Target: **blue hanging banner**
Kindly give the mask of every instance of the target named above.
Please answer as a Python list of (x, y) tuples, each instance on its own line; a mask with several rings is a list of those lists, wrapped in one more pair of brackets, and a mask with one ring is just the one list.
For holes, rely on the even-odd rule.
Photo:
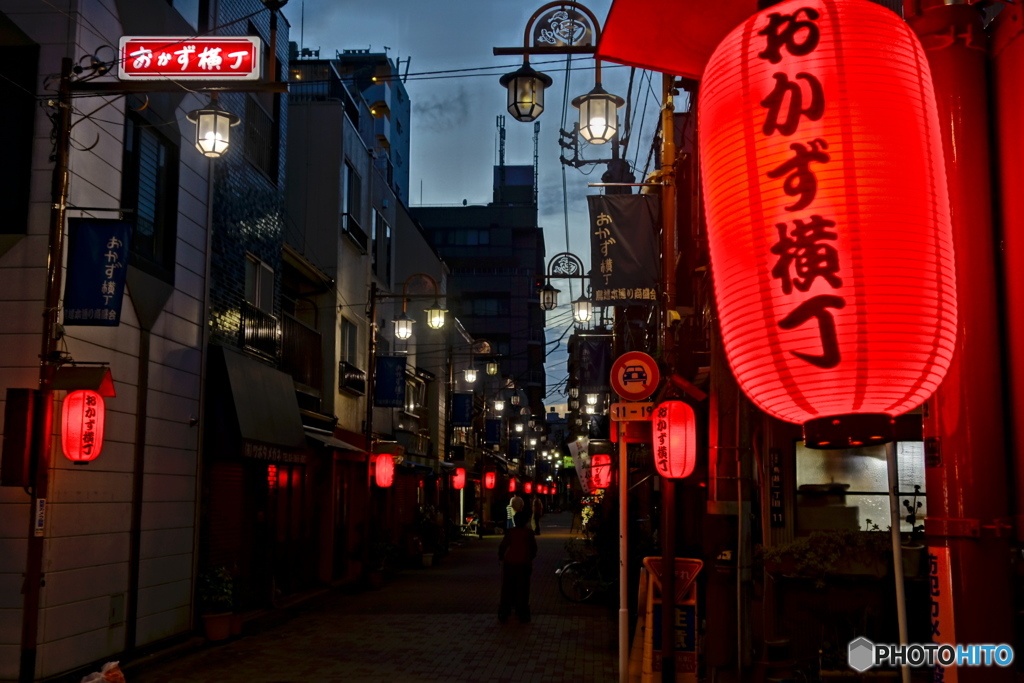
[(457, 427), (472, 427), (473, 405), (473, 393), (456, 393), (452, 395), (452, 426)]
[(406, 383), (405, 376), (406, 356), (377, 356), (376, 361), (376, 377), (374, 389), (374, 405), (378, 407), (386, 407), (399, 408), (404, 407)]
[(69, 218), (68, 257), (66, 280), (63, 302), (63, 324), (83, 326), (119, 326), (128, 261), (131, 224), (118, 220), (83, 218)]
[(509, 456), (514, 459), (519, 459), (521, 455), (522, 451), (522, 443), (521, 439), (510, 439), (509, 446)]
[(485, 442), (489, 444), (501, 443), (501, 419), (486, 419), (486, 427)]
[(533, 466), (535, 461), (535, 449), (527, 449), (525, 452), (523, 462), (524, 466)]

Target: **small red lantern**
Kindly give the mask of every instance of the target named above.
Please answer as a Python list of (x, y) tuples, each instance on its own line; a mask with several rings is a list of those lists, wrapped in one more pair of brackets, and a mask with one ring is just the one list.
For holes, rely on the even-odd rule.
[(509, 481), (509, 492), (513, 494), (516, 490), (516, 482), (515, 478), (510, 478)]
[(691, 406), (681, 401), (668, 401), (658, 405), (651, 417), (652, 427), (655, 465), (659, 474), (664, 477), (674, 479), (681, 479), (690, 475), (694, 470), (696, 459), (696, 418)]
[(557, 486), (553, 484), (550, 489), (551, 494), (556, 494), (557, 492)]
[(465, 487), (466, 477), (466, 472), (464, 468), (456, 468), (452, 480), (452, 485), (455, 490), (460, 490)]
[(375, 480), (378, 486), (384, 488), (392, 486), (394, 476), (394, 462), (392, 454), (378, 454), (375, 459)]
[(528, 481), (524, 483), (524, 493), (529, 494), (533, 493), (533, 483), (529, 481)]
[(64, 454), (71, 461), (77, 463), (87, 463), (100, 455), (103, 443), (105, 420), (105, 404), (103, 398), (97, 392), (90, 390), (76, 390), (68, 393), (64, 400), (62, 411), (62, 420), (61, 441)]
[(602, 489), (610, 487), (612, 480), (612, 460), (610, 454), (600, 453), (591, 455), (591, 480), (593, 488)]
[(485, 472), (483, 481), (485, 489), (494, 489), (496, 482), (496, 474), (493, 472)]
[(780, 419), (803, 425), (807, 446), (835, 448), (891, 441), (893, 418), (922, 404), (943, 380), (954, 352), (957, 309), (951, 221), (936, 101), (927, 57), (912, 29), (892, 11), (867, 0), (785, 0), (749, 18), (720, 43), (703, 74), (699, 103), (700, 153), (714, 284), (726, 357), (742, 389), (759, 408)]

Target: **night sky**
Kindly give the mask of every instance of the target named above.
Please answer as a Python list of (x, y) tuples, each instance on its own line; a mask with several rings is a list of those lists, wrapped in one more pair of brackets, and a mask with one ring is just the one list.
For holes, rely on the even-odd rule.
[[(384, 4), (328, 0), (291, 0), (283, 10), (291, 26), (291, 40), (328, 58), (347, 48), (385, 52), (406, 71), (406, 60), (411, 58), (406, 84), (412, 103), (410, 204), (421, 205), (487, 204), (492, 196), (492, 168), (498, 161), (497, 116), (505, 115), (507, 165), (533, 164), (533, 124), (517, 122), (506, 112), (506, 93), (497, 78), (522, 65), (519, 57), (494, 57), (492, 48), (522, 46), (524, 29), (532, 13), (546, 3), (505, 0), (397, 0)], [(586, 183), (599, 182), (606, 165), (596, 164), (577, 169), (565, 166), (565, 191), (558, 139), (559, 127), (570, 129), (579, 112), (567, 103), (594, 87), (593, 59), (587, 56), (574, 57), (563, 116), (566, 56), (534, 56), (530, 64), (555, 80), (546, 93), (539, 143), (539, 223), (545, 230), (547, 258), (566, 249), (566, 213), (568, 217), (569, 249), (589, 264), (586, 194), (600, 192)], [(660, 76), (648, 84), (649, 72), (636, 71), (633, 86), (633, 140), (625, 154), (640, 182), (648, 162), (651, 138), (657, 122)], [(559, 308), (548, 315), (548, 342), (560, 338), (571, 320), (568, 280), (554, 283), (562, 292)], [(551, 388), (565, 378), (564, 337), (560, 345), (548, 344), (549, 403), (564, 402)], [(602, 77), (604, 89), (626, 99), (631, 69), (605, 63)], [(593, 0), (586, 4), (603, 24), (612, 0)], [(610, 153), (607, 145), (583, 147), (584, 159), (606, 158)], [(579, 295), (578, 283), (573, 283), (572, 299)], [(425, 73), (460, 69), (456, 74)]]

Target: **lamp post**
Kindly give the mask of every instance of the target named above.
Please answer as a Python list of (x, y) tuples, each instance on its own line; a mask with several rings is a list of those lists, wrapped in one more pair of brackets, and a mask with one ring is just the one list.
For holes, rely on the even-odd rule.
[[(562, 291), (553, 287), (549, 281), (556, 278), (569, 279), (577, 279), (581, 281), (581, 286), (589, 287), (589, 276), (585, 274), (581, 258), (569, 252), (562, 252), (554, 256), (549, 260), (545, 277), (545, 284), (539, 289), (541, 309), (546, 311), (555, 309), (558, 304), (558, 294)], [(588, 322), (593, 317), (593, 302), (581, 291), (580, 295), (572, 304), (574, 321), (580, 324)]]

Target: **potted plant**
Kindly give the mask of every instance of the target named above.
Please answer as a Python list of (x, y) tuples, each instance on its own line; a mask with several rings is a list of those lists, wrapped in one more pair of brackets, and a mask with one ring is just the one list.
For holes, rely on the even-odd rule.
[(230, 637), (234, 603), (234, 580), (227, 568), (223, 566), (218, 566), (202, 571), (198, 578), (198, 594), (206, 636), (211, 641), (221, 641)]
[(808, 536), (797, 538), (790, 542), (763, 548), (762, 553), (765, 570), (772, 574), (810, 578), (815, 578), (817, 587), (824, 587), (827, 576), (884, 576), (888, 569), (888, 553), (891, 554), (891, 542), (887, 534), (873, 531), (845, 530), (815, 531)]
[(903, 541), (901, 548), (904, 577), (918, 577), (927, 566), (924, 561), (925, 549), (923, 541), (924, 525), (916, 523), (918, 514), (923, 505), (922, 501), (917, 500), (921, 494), (920, 485), (915, 485), (912, 500), (905, 499), (901, 502), (907, 513), (903, 518), (911, 527), (911, 531), (907, 539)]

